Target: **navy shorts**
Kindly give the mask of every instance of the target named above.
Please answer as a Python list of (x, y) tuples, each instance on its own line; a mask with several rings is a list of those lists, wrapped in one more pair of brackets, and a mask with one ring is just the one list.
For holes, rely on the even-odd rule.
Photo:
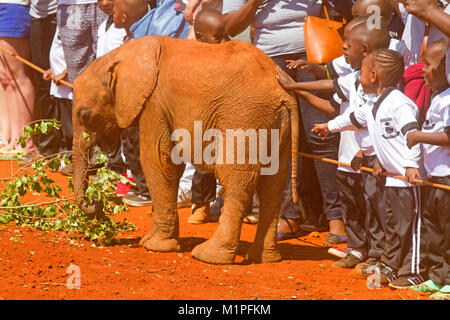
[(30, 36), (30, 31), (31, 17), (29, 13), (29, 6), (24, 6), (19, 4), (7, 3), (0, 3), (0, 37), (27, 38)]

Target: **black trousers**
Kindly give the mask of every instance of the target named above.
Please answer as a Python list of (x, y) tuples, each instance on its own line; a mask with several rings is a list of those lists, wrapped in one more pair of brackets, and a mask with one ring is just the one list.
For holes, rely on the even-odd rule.
[(420, 274), (419, 266), (420, 260), (420, 222), (421, 220), (420, 187), (386, 187), (386, 194), (387, 198), (386, 207), (387, 211), (385, 248), (382, 253), (381, 262), (396, 270), (399, 276), (407, 276), (415, 274)]
[[(31, 18), (31, 32), (30, 36), (31, 54), (32, 62), (38, 66), (46, 70), (50, 67), (49, 54), (54, 35), (56, 28), (56, 14), (53, 14), (41, 19)], [(40, 115), (40, 119), (49, 119), (56, 118), (56, 112), (55, 107), (52, 103), (52, 99), (50, 96), (50, 81), (44, 81), (41, 74), (35, 70), (35, 80), (37, 91), (37, 101), (39, 105)], [(55, 130), (51, 130), (45, 135), (39, 135), (37, 139), (39, 151), (42, 155), (48, 156), (59, 152), (58, 136), (59, 134)]]
[(143, 171), (141, 165), (140, 159), (139, 136), (139, 128), (136, 126), (131, 126), (124, 130), (122, 135), (123, 141), (123, 149), (127, 165), (131, 172), (134, 179), (134, 183), (137, 184), (131, 187), (131, 191), (132, 191), (138, 195), (144, 196), (150, 198), (150, 194), (148, 188)]
[(200, 170), (196, 169), (192, 179), (191, 196), (191, 203), (198, 204), (205, 203), (214, 201), (216, 198), (216, 179), (214, 174), (207, 173)]
[(61, 130), (55, 130), (51, 133), (53, 137), (52, 138), (57, 148), (57, 152), (68, 151), (68, 157), (71, 158), (73, 139), (72, 109), (72, 100), (68, 99), (52, 97), (51, 102), (52, 108), (54, 111), (55, 117), (61, 124)]
[[(422, 230), (421, 247), (423, 251), (423, 258), (421, 262), (421, 266), (425, 271), (425, 275), (434, 282), (441, 285), (446, 285), (450, 284), (450, 191), (427, 186), (423, 188), (422, 197), (423, 201), (422, 222)], [(450, 176), (445, 177), (432, 177), (428, 180), (432, 182), (445, 185), (450, 185)]]
[(362, 174), (337, 170), (336, 177), (339, 191), (339, 195), (342, 202), (342, 214), (347, 236), (347, 246), (354, 249), (367, 250), (367, 242), (366, 227), (365, 223), (366, 219), (366, 204), (363, 191), (363, 179)]
[[(386, 178), (383, 176), (381, 180), (377, 181), (372, 174), (365, 172), (362, 173), (363, 178), (364, 194), (366, 205), (366, 223), (365, 221), (368, 249), (368, 257), (373, 258), (380, 259), (383, 250), (385, 246), (386, 222), (386, 195), (385, 188)], [(376, 159), (376, 155), (371, 157), (364, 157), (363, 166), (373, 168), (373, 165)]]

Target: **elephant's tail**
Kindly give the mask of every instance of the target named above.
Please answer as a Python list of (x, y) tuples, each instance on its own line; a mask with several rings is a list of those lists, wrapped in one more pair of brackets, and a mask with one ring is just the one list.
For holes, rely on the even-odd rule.
[(298, 174), (298, 162), (299, 130), (299, 115), (297, 101), (292, 95), (286, 102), (286, 106), (289, 110), (291, 126), (291, 147), (292, 155), (291, 153), (292, 161), (291, 183), (292, 189), (292, 199), (294, 203), (298, 202), (297, 186)]

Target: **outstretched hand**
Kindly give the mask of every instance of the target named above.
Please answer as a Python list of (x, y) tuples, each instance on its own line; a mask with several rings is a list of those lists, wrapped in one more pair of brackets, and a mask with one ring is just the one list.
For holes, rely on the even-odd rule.
[(320, 124), (314, 124), (314, 128), (310, 130), (313, 132), (315, 132), (319, 135), (318, 136), (324, 137), (321, 139), (325, 140), (325, 139), (328, 135), (330, 132), (328, 128), (328, 123), (324, 123)]
[(280, 84), (287, 90), (292, 90), (293, 88), (293, 86), (296, 82), (280, 67), (278, 66), (276, 67), (277, 71), (277, 78)]
[(308, 70), (310, 66), (308, 61), (301, 59), (297, 59), (299, 60), (286, 60), (287, 64), (288, 63), (286, 67), (289, 69), (295, 69), (299, 67), (303, 70), (309, 71)]

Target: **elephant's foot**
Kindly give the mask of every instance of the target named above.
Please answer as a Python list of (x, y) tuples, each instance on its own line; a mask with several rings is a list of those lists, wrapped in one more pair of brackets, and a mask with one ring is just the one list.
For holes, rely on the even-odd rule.
[(176, 239), (164, 239), (160, 238), (155, 235), (151, 235), (149, 234), (142, 239), (139, 244), (149, 251), (162, 252), (177, 252), (181, 251), (181, 247), (178, 240)]
[(234, 264), (235, 261), (236, 251), (231, 248), (227, 248), (219, 245), (211, 239), (195, 247), (192, 252), (192, 256), (196, 259), (207, 263), (216, 264)]
[(267, 263), (280, 262), (282, 259), (282, 257), (278, 250), (272, 249), (274, 250), (263, 250), (263, 248), (259, 246), (259, 247), (252, 245), (248, 251), (246, 255), (246, 260), (250, 262), (257, 263)]

